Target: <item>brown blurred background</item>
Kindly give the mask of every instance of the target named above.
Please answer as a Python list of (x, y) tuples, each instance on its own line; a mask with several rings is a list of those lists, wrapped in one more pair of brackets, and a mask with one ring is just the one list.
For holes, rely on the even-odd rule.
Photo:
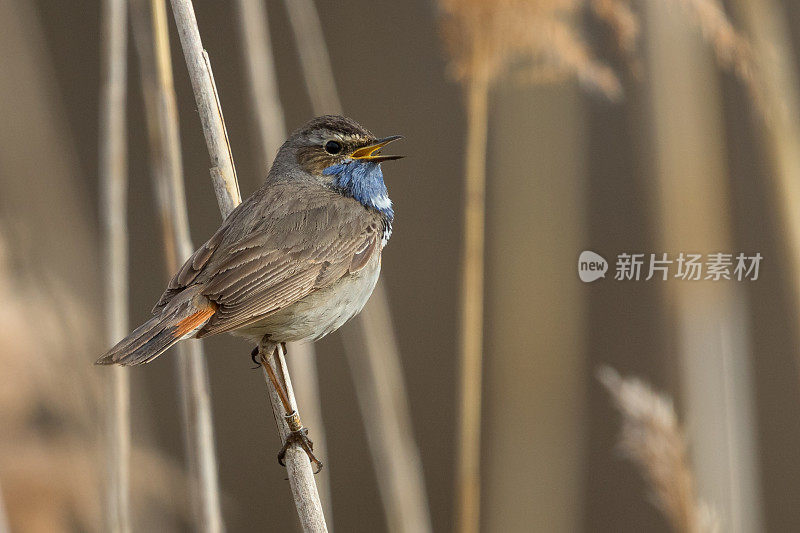
[[(580, 283), (575, 271), (578, 253), (589, 248), (612, 260), (619, 252), (760, 252), (764, 258), (757, 282), (724, 282), (742, 304), (743, 381), (752, 411), (743, 431), (752, 437), (753, 492), (758, 515), (724, 531), (790, 531), (800, 527), (800, 386), (797, 360), (800, 344), (785, 233), (760, 131), (760, 115), (739, 79), (715, 66), (711, 49), (679, 10), (649, 6), (639, 9), (643, 30), (636, 70), (618, 53), (610, 30), (587, 15), (584, 31), (594, 53), (615, 67), (626, 93), (620, 103), (587, 93), (571, 81), (533, 86), (507, 81), (495, 86), (490, 99), (488, 162), (482, 526), (487, 531), (669, 531), (668, 524), (652, 503), (638, 469), (615, 450), (620, 418), (593, 373), (601, 363), (643, 378), (673, 397), (693, 443), (692, 429), (717, 420), (694, 420), (686, 413), (687, 389), (675, 300), (692, 301), (695, 286), (652, 281)], [(98, 174), (99, 2), (0, 1), (0, 111), (5, 119), (0, 138), (0, 237), (7, 298), (18, 301), (0, 328), (9, 371), (0, 370), (0, 385), (36, 383), (54, 349), (61, 353), (50, 396), (54, 402), (92, 401), (81, 380), (96, 382), (105, 369), (90, 366), (103, 347), (101, 338), (86, 338), (104, 315), (99, 287)], [(461, 87), (449, 78), (437, 26), (437, 6), (429, 1), (383, 2), (317, 2), (345, 112), (380, 135), (404, 134), (401, 151), (409, 157), (384, 169), (398, 218), (383, 264), (435, 532), (452, 530), (457, 376), (456, 339), (465, 116)], [(206, 340), (227, 531), (286, 530), (297, 526), (284, 471), (273, 458), (279, 445), (260, 373), (251, 369), (250, 346), (228, 336)], [(336, 333), (317, 344), (327, 448), (321, 452), (331, 476), (334, 526), (339, 531), (387, 531), (341, 339)], [(155, 211), (135, 50), (130, 46), (130, 321), (143, 322), (165, 282), (160, 231)], [(198, 23), (213, 66), (244, 197), (254, 190), (266, 173), (259, 161), (234, 8), (229, 2), (195, 2)], [(167, 357), (133, 371), (134, 440), (178, 472), (183, 454), (174, 366)], [(208, 174), (208, 158), (171, 15), (170, 23), (192, 238), (197, 244), (212, 234), (220, 220)], [(282, 2), (267, 1), (281, 95), (288, 126), (293, 129), (312, 116)], [(31, 483), (30, 494), (9, 494), (10, 477), (56, 477), (55, 451), (42, 451), (54, 464), (24, 470), (11, 429), (0, 429), (0, 485), (10, 516), (25, 498), (48, 499), (47, 482)], [(700, 121), (680, 120), (697, 153), (670, 146), (658, 105), (684, 90), (691, 101), (668, 108)], [(183, 507), (182, 484), (167, 478), (162, 493), (135, 483), (133, 499), (147, 491), (153, 509)], [(14, 344), (21, 327), (35, 332), (42, 324), (63, 329), (61, 340), (50, 345)], [(696, 202), (691, 172), (719, 174), (716, 200)], [(721, 224), (726, 227), (725, 249), (698, 250), (690, 237)], [(722, 510), (736, 498), (714, 493), (714, 476), (699, 466), (699, 494)], [(778, 5), (789, 24), (794, 52), (800, 51), (800, 3), (783, 0)], [(100, 424), (97, 406), (78, 406), (53, 424)], [(661, 158), (672, 149), (696, 162), (713, 153), (716, 162), (669, 166)], [(190, 523), (178, 513), (166, 513), (157, 527), (185, 531)], [(1, 396), (0, 411), (11, 411), (21, 392)], [(84, 468), (62, 474), (67, 486), (79, 485)], [(32, 521), (20, 531), (52, 531), (44, 517), (40, 529)], [(102, 470), (102, 460), (89, 452), (86, 462)]]

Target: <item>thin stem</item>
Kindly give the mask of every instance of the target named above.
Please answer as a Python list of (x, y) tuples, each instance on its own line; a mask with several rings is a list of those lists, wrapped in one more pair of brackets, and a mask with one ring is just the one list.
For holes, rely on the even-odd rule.
[[(367, 435), (367, 440), (377, 477), (378, 484), (390, 531), (422, 533), (432, 530), (420, 454), (413, 436), (409, 403), (404, 381), (400, 356), (393, 329), (390, 310), (383, 282), (379, 280), (371, 298), (353, 325), (342, 330), (346, 353)], [(299, 53), (306, 86), (315, 114), (343, 113), (319, 16), (312, 0), (284, 0)]]
[(343, 107), (340, 100), (327, 47), (324, 38), (321, 22), (313, 0), (283, 0), (286, 8), (297, 47), (306, 86), (315, 115), (321, 115), (329, 113), (341, 114)]
[[(362, 319), (343, 331), (350, 369), (356, 388), (357, 398), (366, 430), (367, 439), (378, 481), (378, 485), (387, 517), (388, 530), (392, 532), (421, 532), (432, 531), (424, 484), (422, 464), (415, 444), (413, 428), (403, 381), (403, 372), (390, 319), (388, 302), (384, 288), (378, 284), (371, 297), (369, 306), (362, 314)], [(368, 354), (378, 354), (383, 357), (375, 357)]]
[[(725, 122), (721, 109), (720, 89), (711, 56), (704, 53), (701, 39), (690, 37), (692, 32), (681, 15), (661, 2), (647, 3), (643, 13), (649, 30), (644, 34), (648, 77), (646, 96), (647, 112), (639, 118), (651, 141), (646, 158), (652, 162), (652, 191), (654, 219), (658, 221), (658, 240), (663, 250), (687, 249), (705, 251), (730, 249), (735, 241), (731, 223), (729, 159), (724, 141)], [(664, 297), (669, 304), (667, 318), (676, 349), (682, 400), (686, 413), (686, 425), (692, 436), (691, 457), (699, 485), (720, 514), (726, 530), (733, 533), (762, 530), (758, 440), (753, 423), (756, 405), (753, 396), (746, 290), (742, 285), (707, 282), (689, 287), (674, 280), (666, 285)]]
[[(134, 0), (132, 7), (134, 33), (139, 54), (155, 189), (164, 238), (166, 271), (169, 276), (190, 256), (194, 248), (190, 237), (184, 187), (176, 100), (173, 81), (165, 0)], [(176, 360), (187, 463), (190, 475), (194, 518), (197, 531), (216, 532), (224, 531), (220, 502), (220, 496), (207, 367), (201, 342), (187, 341), (178, 346)]]
[(465, 150), (465, 183), (464, 234), (461, 287), (460, 346), (461, 360), (457, 475), (456, 492), (457, 531), (464, 533), (477, 533), (480, 523), (480, 456), (481, 434), (483, 317), (485, 196), (485, 173), (487, 132), (488, 80), (480, 76), (470, 80), (467, 90), (467, 144)]
[(219, 99), (208, 55), (203, 48), (193, 6), (191, 0), (170, 0), (186, 62), (212, 166), (210, 170), (217, 200), (224, 220), (241, 201), (241, 197), (230, 145)]
[[(103, 4), (103, 26), (102, 33), (103, 50), (100, 133), (99, 169), (101, 180), (101, 209), (105, 239), (105, 288), (108, 314), (107, 333), (109, 344), (113, 344), (126, 335), (128, 328), (128, 245), (126, 222), (127, 179), (126, 120), (127, 46), (127, 26), (126, 5), (124, 0), (105, 0)], [(110, 531), (124, 533), (131, 530), (129, 479), (130, 475), (130, 384), (127, 369), (115, 367), (108, 387), (106, 405), (108, 480), (107, 524)]]
[(238, 0), (238, 15), (242, 36), (244, 59), (247, 65), (247, 72), (249, 83), (249, 93), (257, 124), (257, 131), (260, 141), (259, 145), (265, 172), (286, 137), (286, 128), (283, 110), (278, 91), (277, 78), (268, 23), (268, 16), (264, 0)]
[[(251, 106), (255, 113), (260, 160), (265, 173), (287, 134), (284, 115), (279, 95), (268, 22), (268, 15), (264, 0), (238, 0), (238, 11), (243, 47), (244, 59), (247, 65)], [(310, 343), (290, 343), (287, 349), (291, 354), (290, 361), (299, 405), (303, 405), (304, 419), (314, 433), (314, 441), (318, 450), (327, 450), (320, 397), (315, 347)], [(330, 469), (324, 469), (315, 476), (328, 525), (332, 524), (332, 505), (330, 489)]]
[(0, 533), (10, 533), (11, 530), (4, 503), (2, 488), (2, 485), (0, 485)]
[[(203, 49), (191, 0), (171, 0), (173, 11), (196, 100), (212, 164), (211, 176), (221, 213), (224, 219), (241, 202), (234, 164), (218, 96), (207, 53)], [(292, 443), (287, 453), (287, 470), (298, 513), (302, 522), (309, 521), (319, 527), (310, 531), (327, 531), (311, 466), (307, 457), (297, 443)], [(284, 368), (286, 392), (294, 402), (294, 396), (288, 371)], [(280, 402), (268, 381), (267, 383), (274, 411)], [(309, 499), (316, 501), (316, 505), (309, 505)], [(303, 460), (299, 460), (298, 454), (302, 454)], [(281, 364), (285, 365), (280, 356)]]
[[(295, 385), (294, 391), (297, 403), (303, 407), (303, 420), (305, 424), (313, 433), (313, 441), (321, 456), (328, 451), (325, 427), (323, 420), (316, 356), (314, 345), (310, 343), (287, 343), (287, 352), (292, 354), (287, 358), (287, 362), (290, 366)], [(328, 466), (316, 473), (315, 478), (329, 530), (333, 530), (332, 499), (330, 482), (332, 469)]]
[[(754, 56), (761, 69), (764, 106), (769, 113), (765, 120), (758, 120), (762, 131), (771, 169), (772, 186), (775, 190), (774, 199), (778, 206), (784, 232), (783, 236), (793, 274), (789, 276), (794, 294), (795, 313), (800, 315), (800, 183), (797, 178), (800, 174), (800, 80), (798, 76), (789, 28), (780, 8), (774, 0), (751, 2), (744, 0), (734, 0), (733, 5), (752, 39)], [(800, 357), (796, 363), (800, 372)]]
[[(293, 443), (287, 450), (284, 458), (291, 488), (302, 529), (307, 533), (323, 533), (328, 532), (308, 455), (297, 443)], [(262, 356), (262, 369), (266, 381), (270, 380), (266, 367), (269, 366), (278, 381), (282, 381), (281, 387), (268, 386), (273, 413), (282, 442), (286, 440), (291, 431), (287, 421), (287, 411), (297, 413), (297, 405), (282, 346), (262, 341), (260, 348)]]

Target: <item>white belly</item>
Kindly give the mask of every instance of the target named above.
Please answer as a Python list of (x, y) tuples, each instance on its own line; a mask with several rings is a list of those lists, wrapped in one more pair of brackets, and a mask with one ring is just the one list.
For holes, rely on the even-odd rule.
[(318, 339), (336, 330), (351, 318), (360, 312), (369, 298), (377, 282), (380, 271), (380, 254), (375, 254), (366, 266), (357, 272), (346, 276), (328, 287), (316, 291), (296, 303), (244, 328), (232, 332), (233, 334), (247, 337), (257, 342), (265, 335), (270, 335), (270, 339), (276, 342), (291, 342)]

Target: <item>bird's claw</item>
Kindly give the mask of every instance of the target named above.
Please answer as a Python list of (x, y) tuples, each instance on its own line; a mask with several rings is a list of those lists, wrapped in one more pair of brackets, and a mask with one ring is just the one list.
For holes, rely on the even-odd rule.
[(293, 443), (297, 443), (305, 452), (309, 458), (310, 462), (315, 466), (314, 474), (318, 473), (322, 470), (323, 464), (315, 456), (313, 452), (313, 443), (308, 436), (308, 428), (302, 427), (298, 430), (292, 431), (288, 434), (278, 455), (278, 461), (280, 465), (285, 467), (285, 456), (288, 449)]
[(252, 369), (257, 369), (261, 367), (261, 360), (259, 348), (257, 345), (252, 351), (251, 354), (251, 359), (256, 366), (252, 367)]

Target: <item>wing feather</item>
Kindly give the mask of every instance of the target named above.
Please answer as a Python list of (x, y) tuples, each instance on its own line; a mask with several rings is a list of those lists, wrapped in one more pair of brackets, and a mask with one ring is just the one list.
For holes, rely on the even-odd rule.
[(189, 258), (172, 280), (153, 312), (158, 312), (178, 293), (190, 286), (202, 286), (201, 293), (217, 305), (216, 312), (199, 333), (200, 337), (240, 328), (279, 310), (365, 266), (373, 255), (380, 252), (380, 215), (333, 191), (320, 190), (318, 185), (274, 184), (258, 191), (227, 218), (219, 230)]
[(170, 286), (179, 291), (190, 284), (201, 285), (203, 294), (217, 305), (217, 311), (197, 336), (204, 336), (240, 328), (290, 305), (317, 290), (330, 285), (349, 273), (363, 268), (376, 253), (380, 253), (380, 215), (333, 191), (321, 190), (318, 185), (275, 184), (261, 190), (248, 200), (250, 207), (241, 206), (231, 214), (217, 233), (193, 255)]

